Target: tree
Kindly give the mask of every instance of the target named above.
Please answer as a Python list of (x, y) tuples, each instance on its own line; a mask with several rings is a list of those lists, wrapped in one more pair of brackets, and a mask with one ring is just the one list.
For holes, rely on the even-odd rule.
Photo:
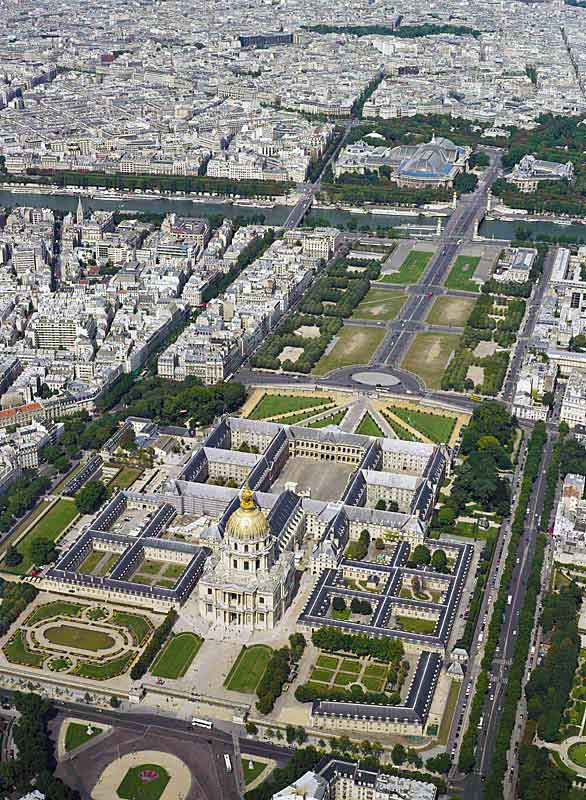
[(565, 421), (561, 421), (558, 428), (560, 435), (560, 436), (565, 437), (570, 431), (569, 425)]
[(418, 566), (423, 565), (429, 565), (431, 561), (431, 554), (428, 548), (423, 545), (417, 545), (414, 550), (411, 556), (411, 561)]
[(121, 702), (119, 698), (118, 697), (113, 695), (110, 699), (110, 704), (112, 708), (119, 708), (121, 704)]
[(387, 510), (390, 512), (395, 512), (395, 513), (399, 511), (399, 506), (397, 501), (395, 500), (389, 500), (387, 506)]
[(80, 514), (90, 514), (95, 512), (107, 498), (109, 494), (107, 487), (100, 480), (92, 480), (87, 483), (79, 492), (75, 499), (76, 507)]
[(345, 599), (339, 596), (335, 596), (332, 601), (332, 609), (337, 612), (342, 612), (346, 610), (346, 604)]
[(398, 766), (402, 765), (406, 761), (407, 757), (406, 750), (404, 746), (400, 744), (396, 744), (393, 748), (391, 753), (391, 757), (394, 764)]
[(379, 537), (375, 541), (375, 548), (378, 550), (384, 550), (385, 548), (385, 540)]
[(448, 506), (443, 506), (438, 513), (438, 520), (439, 524), (443, 527), (450, 527), (454, 524), (456, 517), (456, 511), (452, 507)]
[(449, 754), (445, 753), (442, 753), (427, 760), (425, 765), (429, 770), (443, 774), (447, 774), (449, 771), (452, 763)]
[(554, 403), (554, 393), (552, 392), (545, 392), (542, 397), (542, 404), (550, 408), (550, 409), (553, 407)]
[(258, 732), (258, 728), (256, 724), (250, 721), (247, 721), (245, 727), (247, 734), (252, 735), (256, 735)]
[(385, 511), (386, 509), (386, 504), (384, 500), (383, 499), (379, 499), (375, 505), (375, 509), (378, 510)]
[(289, 744), (291, 744), (296, 740), (297, 734), (295, 726), (288, 724), (286, 727), (286, 739)]
[(30, 553), (32, 561), (36, 564), (39, 565), (45, 564), (53, 560), (55, 553), (54, 543), (49, 539), (42, 537), (33, 540), (30, 547)]
[(446, 554), (444, 550), (440, 549), (436, 549), (433, 554), (431, 558), (431, 566), (435, 571), (444, 573), (449, 571), (448, 562)]
[(21, 563), (23, 559), (22, 555), (15, 547), (11, 546), (8, 550), (5, 557), (5, 564), (10, 567), (14, 567)]

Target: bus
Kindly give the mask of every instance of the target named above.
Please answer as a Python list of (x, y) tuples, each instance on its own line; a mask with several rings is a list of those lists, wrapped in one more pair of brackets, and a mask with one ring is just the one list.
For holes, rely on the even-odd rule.
[(226, 771), (231, 774), (232, 768), (232, 764), (231, 759), (229, 754), (224, 754), (224, 759)]
[(192, 726), (202, 727), (211, 730), (213, 727), (213, 722), (206, 719), (193, 717), (191, 722)]

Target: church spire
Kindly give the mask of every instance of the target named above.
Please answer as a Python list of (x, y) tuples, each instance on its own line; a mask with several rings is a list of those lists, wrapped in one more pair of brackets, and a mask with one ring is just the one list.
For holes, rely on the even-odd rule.
[(76, 215), (77, 224), (82, 225), (85, 219), (85, 211), (81, 195), (79, 197)]

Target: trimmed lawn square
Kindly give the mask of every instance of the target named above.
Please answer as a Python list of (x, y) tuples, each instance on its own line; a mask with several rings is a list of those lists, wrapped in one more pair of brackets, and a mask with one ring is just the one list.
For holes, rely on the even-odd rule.
[(105, 563), (103, 563), (99, 570), (96, 571), (96, 576), (102, 577), (108, 575), (112, 570), (120, 558), (120, 554), (114, 552), (107, 560)]
[(79, 567), (79, 572), (84, 574), (88, 574), (93, 573), (95, 569), (105, 555), (103, 551), (99, 551), (93, 550), (88, 556)]
[(408, 297), (403, 293), (380, 288), (371, 288), (352, 314), (352, 318), (356, 319), (377, 320), (386, 321), (395, 319)]
[(151, 673), (157, 677), (173, 679), (184, 676), (203, 643), (203, 639), (189, 632), (176, 635), (168, 642), (151, 669)]
[(384, 665), (374, 664), (366, 667), (364, 673), (365, 677), (385, 678), (388, 670), (388, 667)]
[(361, 665), (359, 661), (345, 658), (340, 666), (340, 670), (344, 672), (356, 673), (356, 674), (360, 673), (361, 669)]
[(116, 488), (127, 489), (139, 478), (142, 473), (142, 471), (138, 469), (129, 467), (123, 467), (121, 471), (111, 480), (109, 486), (112, 488)]
[(480, 284), (472, 279), (480, 261), (480, 257), (473, 256), (459, 255), (456, 259), (445, 282), (445, 286), (450, 289), (474, 292), (480, 292)]
[(178, 579), (185, 571), (187, 565), (179, 564), (171, 564), (163, 571), (163, 576), (166, 578), (171, 578)]
[(381, 280), (386, 283), (399, 284), (414, 284), (418, 282), (424, 272), (434, 253), (425, 251), (411, 251), (407, 256), (398, 271), (382, 276)]
[(30, 553), (32, 542), (40, 538), (55, 542), (67, 526), (77, 517), (78, 513), (74, 501), (62, 497), (55, 504), (33, 527), (19, 543), (16, 548), (24, 558), (16, 567), (8, 567), (3, 563), (2, 570), (21, 575), (27, 573), (33, 565)]
[(423, 332), (416, 334), (407, 353), (401, 363), (402, 368), (412, 372), (420, 377), (428, 388), (439, 389), (441, 384), (441, 379), (451, 356), (456, 350), (460, 337), (456, 334)]
[(241, 759), (242, 763), (243, 773), (246, 785), (248, 785), (263, 773), (263, 772), (267, 767), (267, 763), (257, 762), (245, 757)]
[(464, 327), (471, 313), (476, 301), (473, 298), (444, 295), (436, 298), (427, 316), (426, 321), (431, 325), (439, 325), (455, 327)]
[(323, 375), (333, 370), (341, 367), (364, 364), (368, 364), (385, 335), (385, 330), (366, 326), (351, 325), (343, 327), (337, 335), (334, 346), (328, 353), (323, 355), (312, 370), (312, 374)]
[(434, 620), (404, 616), (397, 616), (396, 619), (397, 623), (400, 624), (402, 629), (407, 632), (425, 635), (432, 635), (438, 623)]
[(334, 672), (327, 670), (317, 668), (319, 669), (314, 669), (310, 676), (312, 681), (317, 681), (325, 683), (329, 683), (332, 679)]
[(137, 571), (143, 575), (158, 575), (163, 567), (165, 562), (150, 560), (144, 560)]
[(323, 655), (322, 653), (318, 658), (316, 663), (317, 667), (322, 667), (322, 668), (335, 670), (338, 665), (339, 659), (333, 656)]
[(350, 673), (338, 672), (334, 679), (334, 685), (339, 686), (347, 686), (357, 682), (357, 673)]
[(380, 678), (365, 676), (361, 677), (361, 682), (367, 690), (376, 692), (380, 692), (383, 690), (385, 681)]
[(58, 600), (43, 605), (36, 608), (30, 616), (26, 620), (26, 625), (31, 625), (50, 618), (58, 616), (79, 617), (82, 611), (88, 607), (85, 605), (72, 602)]
[[(170, 780), (170, 776), (168, 772), (160, 766), (156, 764), (142, 764), (129, 769), (117, 790), (118, 797), (124, 800), (159, 800)], [(141, 776), (144, 771), (156, 773), (157, 777), (152, 780), (145, 782)]]
[(232, 691), (247, 693), (254, 693), (265, 671), (273, 653), (272, 649), (265, 645), (255, 645), (249, 648), (243, 647), (224, 682), (225, 687)]
[(456, 417), (449, 415), (445, 416), (441, 415), (417, 410), (412, 408), (400, 407), (390, 407), (390, 411), (413, 428), (421, 433), (432, 441), (438, 443), (447, 443), (449, 440), (456, 422)]
[(249, 416), (250, 419), (256, 420), (260, 420), (292, 412), (325, 405), (331, 402), (331, 398), (311, 396), (304, 396), (282, 395), (265, 394), (253, 409)]
[(95, 680), (107, 680), (122, 674), (127, 671), (134, 657), (135, 653), (128, 653), (113, 659), (99, 663), (95, 662), (80, 662), (78, 666), (75, 670), (75, 674), (83, 677)]

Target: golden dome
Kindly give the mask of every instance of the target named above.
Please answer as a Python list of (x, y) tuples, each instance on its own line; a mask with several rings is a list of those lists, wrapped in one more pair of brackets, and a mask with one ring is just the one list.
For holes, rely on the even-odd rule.
[(262, 511), (255, 503), (253, 493), (247, 485), (241, 493), (239, 508), (233, 512), (228, 521), (226, 531), (226, 536), (242, 541), (254, 541), (264, 539), (269, 531), (269, 525), (266, 517)]

